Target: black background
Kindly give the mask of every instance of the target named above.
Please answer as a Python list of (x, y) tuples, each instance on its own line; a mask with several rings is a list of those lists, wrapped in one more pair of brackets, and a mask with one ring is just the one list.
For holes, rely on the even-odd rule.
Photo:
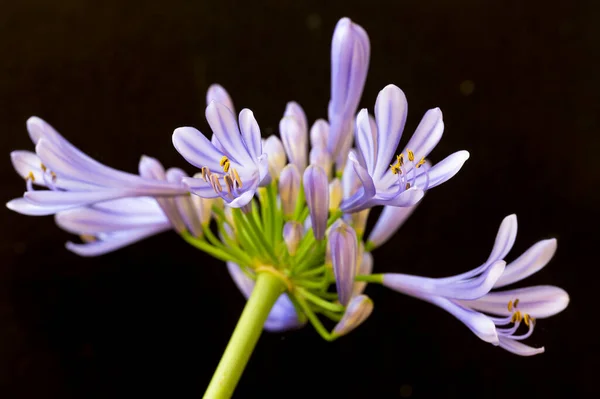
[[(166, 165), (193, 171), (171, 146), (171, 133), (177, 126), (190, 125), (209, 131), (203, 116), (205, 90), (213, 81), (223, 84), (232, 94), (237, 108), (252, 107), (264, 134), (274, 133), (287, 101), (298, 100), (312, 120), (325, 116), (329, 92), (329, 45), (336, 20), (346, 15), (366, 28), (373, 44), (370, 71), (361, 106), (372, 108), (378, 91), (390, 82), (404, 89), (410, 105), (406, 132), (411, 132), (427, 109), (438, 106), (444, 111), (445, 135), (431, 157), (435, 161), (456, 150), (467, 149), (472, 157), (451, 182), (431, 191), (413, 217), (391, 241), (374, 253), (376, 270), (444, 276), (474, 268), (488, 257), (499, 222), (509, 213), (518, 213), (520, 231), (510, 260), (541, 238), (558, 237), (559, 247), (553, 262), (525, 284), (559, 284), (571, 294), (571, 304), (563, 314), (539, 322), (530, 344), (546, 346), (546, 354), (523, 359), (479, 340), (464, 325), (442, 310), (379, 287), (366, 289), (377, 305), (371, 318), (358, 331), (333, 343), (326, 343), (310, 328), (283, 334), (264, 334), (241, 381), (235, 397), (329, 397), (426, 398), (589, 397), (597, 390), (597, 278), (600, 265), (596, 256), (600, 173), (598, 168), (599, 10), (596, 2), (502, 1), (271, 1), (267, 2), (193, 1), (146, 2), (4, 1), (0, 3), (0, 135), (4, 161), (0, 170), (2, 201), (21, 195), (25, 185), (10, 167), (9, 150), (32, 148), (25, 129), (25, 119), (33, 114), (45, 119), (87, 153), (116, 168), (136, 172), (140, 154), (156, 156)], [(92, 398), (157, 396), (179, 398), (200, 398), (245, 302), (221, 263), (191, 248), (171, 232), (99, 258), (82, 259), (63, 249), (69, 236), (55, 227), (52, 217), (27, 217), (5, 210), (1, 212), (0, 271), (0, 395), (4, 398)], [(474, 90), (465, 92), (465, 81), (472, 81)]]

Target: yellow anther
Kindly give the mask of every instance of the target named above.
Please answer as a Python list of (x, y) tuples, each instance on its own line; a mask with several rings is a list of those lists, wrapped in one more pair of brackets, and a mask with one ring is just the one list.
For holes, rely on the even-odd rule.
[(519, 299), (515, 299), (514, 304), (515, 309), (517, 307), (519, 303)]
[(213, 174), (214, 175), (210, 175), (210, 181), (212, 186), (216, 193), (218, 193), (218, 194), (222, 192), (222, 187), (219, 181), (218, 176)]
[(410, 183), (406, 183), (405, 189), (407, 190), (411, 187)]
[(233, 177), (237, 184), (238, 188), (241, 188), (242, 186), (242, 182), (240, 177), (236, 169), (234, 168), (233, 167), (232, 172)]
[(57, 176), (55, 173), (56, 172), (51, 172), (52, 181), (54, 182), (56, 180)]
[(33, 173), (31, 170), (26, 177), (25, 180), (32, 180), (30, 181), (35, 182), (35, 178)]
[(512, 315), (511, 320), (512, 323), (521, 322), (522, 318), (522, 315), (520, 311), (517, 311)]
[(529, 314), (524, 314), (523, 319), (526, 326), (529, 326), (530, 324), (531, 318)]
[(95, 236), (87, 234), (82, 234), (84, 235), (80, 235), (81, 240), (86, 243), (88, 243), (92, 242), (97, 241), (97, 238)]
[(397, 174), (402, 174), (401, 167), (398, 163), (391, 165), (390, 166), (392, 173), (396, 175)]
[(230, 162), (227, 156), (223, 156), (220, 161), (220, 165), (226, 173), (229, 171), (230, 166)]
[(424, 157), (416, 164), (416, 168), (420, 168), (423, 164), (425, 164), (426, 161)]
[(40, 166), (43, 172), (46, 172), (47, 168), (42, 162), (40, 165)]
[(513, 308), (513, 302), (511, 299), (508, 303), (508, 306), (507, 307), (509, 312), (512, 312)]
[(404, 160), (404, 156), (401, 152), (401, 154), (397, 155), (397, 163), (401, 166), (403, 166)]
[(414, 152), (410, 150), (407, 150), (408, 160), (411, 162), (413, 162), (415, 158), (414, 156)]

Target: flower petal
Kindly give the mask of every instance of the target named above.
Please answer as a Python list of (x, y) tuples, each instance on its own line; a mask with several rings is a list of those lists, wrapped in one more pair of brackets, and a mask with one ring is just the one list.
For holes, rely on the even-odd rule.
[(539, 348), (535, 348), (527, 345), (520, 342), (503, 336), (499, 336), (499, 346), (504, 349), (512, 353), (522, 356), (530, 356), (538, 354), (544, 353), (545, 349), (544, 347)]
[(248, 109), (243, 109), (239, 115), (239, 121), (241, 133), (246, 147), (253, 158), (258, 158), (262, 153), (262, 142), (260, 129), (252, 111)]
[(432, 188), (445, 182), (454, 176), (460, 170), (464, 163), (469, 157), (468, 151), (463, 150), (454, 153), (450, 155), (443, 160), (439, 162), (429, 169), (429, 173), (423, 173), (416, 178), (416, 185), (419, 187), (423, 187)]
[(24, 215), (33, 216), (45, 216), (54, 214), (65, 209), (69, 208), (69, 206), (60, 205), (52, 207), (52, 206), (39, 205), (31, 203), (31, 202), (23, 198), (17, 198), (8, 202), (6, 205), (10, 210), (17, 212)]
[(383, 178), (396, 151), (404, 128), (407, 116), (407, 101), (405, 96), (401, 89), (394, 85), (387, 85), (378, 95), (375, 106), (375, 114), (377, 125), (377, 164), (373, 176), (375, 180)]
[(265, 152), (268, 156), (268, 168), (272, 178), (278, 179), (282, 169), (283, 169), (286, 164), (287, 160), (285, 151), (283, 145), (278, 137), (274, 135), (270, 135), (265, 141), (263, 147)]
[[(357, 148), (365, 162), (365, 165), (369, 174), (373, 176), (376, 164), (378, 159), (377, 156), (377, 144), (375, 132), (372, 131), (371, 127), (370, 118), (367, 109), (362, 109), (357, 116), (357, 121), (356, 136)], [(386, 160), (382, 160), (382, 162), (388, 162), (387, 158)]]
[(491, 265), (478, 277), (467, 280), (451, 281), (447, 282), (442, 279), (429, 278), (411, 275), (390, 273), (384, 274), (383, 285), (396, 291), (415, 296), (430, 295), (454, 299), (473, 300), (481, 297), (487, 294), (492, 288), (495, 282), (504, 271), (505, 261), (498, 261)]
[(507, 266), (505, 271), (495, 285), (496, 289), (524, 279), (542, 269), (553, 257), (557, 247), (557, 243), (556, 239), (550, 239), (537, 242), (518, 258)]
[(205, 112), (206, 118), (214, 134), (222, 146), (224, 153), (232, 160), (242, 165), (248, 166), (255, 163), (243, 142), (238, 126), (235, 115), (227, 106), (213, 101), (207, 107)]
[(556, 286), (543, 286), (535, 286), (510, 290), (496, 292), (492, 292), (474, 301), (464, 302), (469, 306), (480, 311), (496, 315), (504, 316), (508, 316), (512, 314), (507, 307), (509, 301), (519, 300), (518, 310), (537, 318), (546, 318), (559, 313), (567, 307), (570, 300), (567, 292)]
[(78, 244), (71, 242), (66, 242), (66, 248), (70, 251), (78, 255), (86, 257), (90, 257), (102, 255), (119, 249), (144, 239), (151, 236), (171, 229), (171, 225), (167, 223), (161, 226), (157, 226), (141, 229), (126, 231), (113, 234), (107, 240), (99, 240), (83, 244)]
[(222, 104), (228, 108), (231, 112), (235, 114), (235, 108), (232, 100), (230, 96), (226, 90), (222, 86), (218, 84), (213, 84), (207, 89), (206, 101), (206, 105), (210, 104), (210, 102), (214, 101)]
[(415, 203), (417, 204), (407, 207), (385, 206), (370, 234), (367, 241), (375, 248), (380, 246), (389, 240), (399, 229), (414, 211), (420, 202)]
[(198, 168), (207, 167), (212, 171), (217, 172), (221, 170), (220, 161), (224, 154), (214, 146), (212, 142), (205, 137), (200, 131), (192, 127), (181, 127), (174, 130), (172, 138), (173, 144), (177, 151), (190, 163)]
[(481, 313), (472, 310), (464, 307), (452, 301), (445, 298), (432, 296), (424, 296), (420, 298), (438, 306), (447, 311), (462, 322), (483, 341), (491, 343), (495, 345), (499, 345), (499, 338), (494, 324), (492, 320)]
[(136, 230), (142, 228), (149, 228), (163, 226), (169, 223), (162, 211), (154, 215), (142, 215), (106, 212), (101, 210), (87, 207), (81, 207), (60, 212), (55, 215), (55, 221), (59, 227), (73, 234), (95, 235), (99, 233), (108, 233), (123, 230)]
[(429, 155), (441, 139), (444, 129), (443, 119), (441, 110), (438, 107), (427, 111), (415, 131), (405, 148), (413, 152), (417, 161)]

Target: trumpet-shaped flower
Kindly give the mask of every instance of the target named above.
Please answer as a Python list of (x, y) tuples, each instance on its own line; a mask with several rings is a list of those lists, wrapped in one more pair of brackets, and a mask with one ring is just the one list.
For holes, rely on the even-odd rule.
[(425, 190), (445, 182), (457, 173), (469, 156), (468, 151), (457, 151), (429, 169), (425, 159), (441, 139), (443, 131), (442, 112), (436, 108), (427, 112), (403, 152), (393, 158), (404, 128), (407, 112), (407, 103), (403, 92), (395, 85), (388, 85), (379, 93), (375, 106), (376, 129), (373, 129), (367, 110), (363, 109), (358, 115), (356, 134), (358, 154), (351, 152), (349, 158), (361, 182), (361, 187), (354, 195), (344, 200), (341, 207), (344, 212), (356, 212), (377, 205), (389, 205), (403, 207), (414, 205), (423, 197)]
[[(17, 212), (29, 215), (47, 215), (68, 209), (120, 198), (145, 196), (168, 197), (187, 194), (188, 190), (183, 184), (143, 177), (113, 169), (98, 162), (79, 150), (42, 119), (33, 116), (27, 120), (27, 128), (37, 153), (26, 151), (15, 151), (10, 154), (14, 168), (27, 181), (27, 191), (22, 198), (16, 199), (7, 203), (7, 207)], [(34, 190), (33, 185), (49, 188), (49, 190)]]
[[(479, 267), (468, 272), (448, 278), (434, 279), (398, 274), (383, 274), (383, 284), (387, 287), (432, 303), (444, 309), (459, 319), (481, 339), (519, 355), (528, 356), (544, 352), (544, 348), (534, 348), (520, 342), (530, 336), (533, 332), (537, 318), (545, 318), (556, 314), (565, 309), (569, 301), (569, 295), (560, 288), (552, 286), (539, 286), (490, 292), (494, 288), (500, 288), (519, 281), (535, 273), (545, 266), (554, 255), (556, 248), (556, 240), (552, 239), (540, 241), (532, 246), (517, 259), (505, 266), (503, 259), (513, 246), (516, 237), (517, 223), (515, 215), (510, 215), (502, 222), (491, 254), (486, 262)], [(518, 334), (519, 327), (524, 323), (528, 332)]]
[(206, 107), (206, 118), (213, 132), (213, 143), (209, 140), (199, 131), (190, 127), (182, 127), (175, 130), (173, 134), (173, 145), (188, 162), (201, 169), (201, 178), (184, 178), (183, 181), (193, 193), (205, 198), (211, 198), (222, 197), (229, 206), (237, 208), (247, 205), (253, 197), (259, 185), (268, 175), (268, 166), (267, 155), (263, 153), (260, 130), (252, 112), (246, 108), (239, 113), (239, 128), (234, 113), (225, 105), (213, 101)]

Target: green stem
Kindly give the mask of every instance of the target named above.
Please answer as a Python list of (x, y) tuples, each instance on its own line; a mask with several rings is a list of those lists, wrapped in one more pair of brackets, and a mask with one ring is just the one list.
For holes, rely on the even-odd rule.
[(218, 366), (204, 395), (204, 399), (226, 399), (231, 397), (255, 346), (261, 334), (265, 322), (273, 305), (284, 289), (282, 281), (277, 277), (269, 273), (260, 273), (257, 278), (255, 286), (249, 298)]
[(359, 275), (355, 276), (355, 281), (359, 281), (363, 282), (374, 283), (383, 284), (384, 275), (382, 274), (373, 274), (369, 275)]

